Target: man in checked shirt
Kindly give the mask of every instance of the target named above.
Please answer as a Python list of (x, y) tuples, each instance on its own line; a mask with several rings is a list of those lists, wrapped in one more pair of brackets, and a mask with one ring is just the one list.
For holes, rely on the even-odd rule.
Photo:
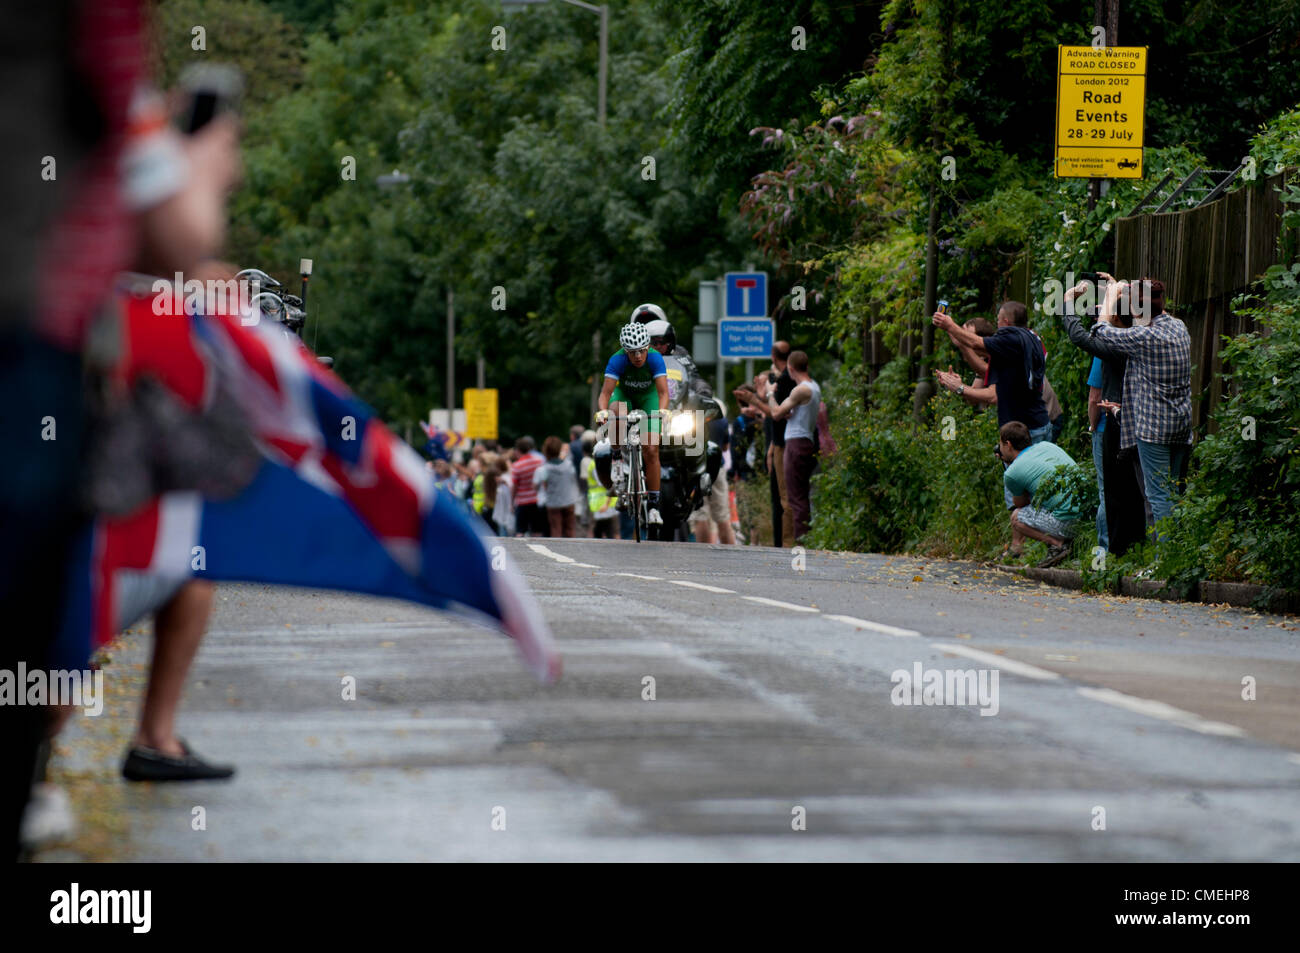
[[(1120, 450), (1136, 447), (1145, 494), (1149, 504), (1148, 518), (1156, 524), (1171, 514), (1179, 482), (1183, 478), (1192, 437), (1190, 336), (1183, 322), (1165, 312), (1165, 284), (1148, 278), (1134, 283), (1116, 282), (1105, 274), (1101, 276), (1110, 282), (1106, 290), (1106, 304), (1091, 332), (1128, 356), (1121, 407), (1107, 406), (1120, 414)], [(1127, 296), (1135, 326), (1125, 329), (1113, 326), (1109, 318)]]

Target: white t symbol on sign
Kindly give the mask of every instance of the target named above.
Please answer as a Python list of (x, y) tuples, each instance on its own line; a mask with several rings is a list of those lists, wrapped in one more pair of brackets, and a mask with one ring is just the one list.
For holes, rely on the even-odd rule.
[(757, 279), (749, 279), (737, 279), (736, 286), (743, 291), (743, 311), (747, 316), (750, 311), (750, 289), (757, 287)]

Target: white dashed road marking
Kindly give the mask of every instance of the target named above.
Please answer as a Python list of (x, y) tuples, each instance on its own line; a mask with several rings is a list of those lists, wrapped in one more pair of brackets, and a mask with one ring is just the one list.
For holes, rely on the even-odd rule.
[(826, 615), (826, 618), (860, 628), (900, 637), (916, 637), (920, 635), (918, 631), (896, 627), (846, 615)]
[(682, 586), (720, 594), (735, 594), (734, 590), (683, 580), (669, 580), (674, 584)]
[(785, 609), (793, 611), (818, 613), (821, 611), (812, 607), (804, 606), (767, 598), (754, 596), (744, 596), (741, 598), (757, 603)]
[[(1077, 687), (1076, 691), (1084, 697), (1209, 735), (1239, 738), (1247, 737), (1245, 731), (1237, 726), (1205, 719), (1192, 713), (1161, 702), (1129, 695), (1107, 688)], [(933, 641), (932, 646), (943, 651), (980, 661), (1011, 673), (1042, 681), (1062, 680), (1061, 674), (1008, 658), (958, 644)], [(862, 629), (900, 637), (918, 637), (920, 632), (875, 622), (851, 616), (826, 614), (825, 618)], [(740, 595), (747, 601), (797, 612), (822, 614), (820, 609), (758, 596)], [(572, 558), (555, 552), (543, 545), (527, 543), (528, 549), (557, 562), (583, 568), (599, 569), (604, 567), (578, 562)], [(672, 584), (720, 594), (738, 594), (733, 590), (685, 580), (669, 580)], [(625, 572), (615, 572), (610, 574), (655, 582), (664, 581), (661, 577)], [(1300, 755), (1291, 754), (1288, 759), (1300, 764)]]
[(1059, 673), (1054, 672), (1008, 658), (958, 644), (943, 642), (933, 642), (933, 647), (995, 666), (1002, 670), (1039, 680), (1059, 680), (1061, 677)]

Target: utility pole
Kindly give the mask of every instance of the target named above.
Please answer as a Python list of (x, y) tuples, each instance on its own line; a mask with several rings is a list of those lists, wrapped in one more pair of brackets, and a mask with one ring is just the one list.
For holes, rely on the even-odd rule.
[[(1118, 31), (1119, 10), (1120, 0), (1095, 0), (1094, 13), (1094, 26), (1104, 29), (1103, 42), (1106, 47), (1119, 46)], [(1094, 211), (1098, 200), (1109, 187), (1109, 180), (1090, 178), (1088, 185), (1088, 212)]]
[(454, 425), (455, 395), (455, 323), (453, 290), (449, 287), (447, 291), (447, 348), (446, 371), (446, 405), (448, 412), (448, 428), (452, 429)]
[[(934, 328), (931, 317), (937, 307), (937, 240), (939, 192), (936, 167), (932, 167), (929, 195), (924, 302), (921, 330), (921, 351), (919, 363), (914, 358), (914, 345), (910, 335), (906, 342), (913, 350), (908, 359), (917, 369), (913, 409), (914, 417), (920, 421), (925, 406), (934, 395), (935, 389), (929, 377), (934, 345)], [(949, 84), (953, 83), (952, 68), (952, 16), (946, 16), (940, 55), (944, 64), (944, 83), (931, 117), (931, 144), (934, 162), (939, 163), (942, 140), (941, 118), (947, 113)]]
[(593, 334), (592, 341), (596, 371), (593, 376), (590, 391), (590, 413), (593, 420), (597, 411), (597, 404), (599, 393), (603, 385), (603, 367), (601, 363), (602, 356), (601, 349), (601, 333), (599, 329)]
[(606, 122), (607, 85), (608, 65), (608, 8), (605, 4), (598, 7), (600, 21), (599, 44), (598, 85), (598, 123), (603, 128)]

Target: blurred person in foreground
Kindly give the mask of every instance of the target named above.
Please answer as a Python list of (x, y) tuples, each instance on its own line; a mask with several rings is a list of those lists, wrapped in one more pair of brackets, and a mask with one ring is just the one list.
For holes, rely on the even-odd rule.
[[(20, 201), (16, 213), (18, 262), (30, 265), (17, 298), (10, 294), (0, 317), (0, 404), (5, 407), (0, 440), (15, 451), (16, 466), (0, 468), (0, 610), (17, 636), (6, 641), (0, 669), (19, 663), (44, 669), (60, 649), (55, 643), (70, 551), (88, 516), (81, 503), (82, 439), (87, 430), (81, 363), (95, 318), (110, 295), (115, 275), (134, 266), (167, 275), (190, 270), (219, 247), (224, 232), (224, 201), (238, 174), (237, 125), (230, 118), (217, 118), (192, 137), (183, 137), (170, 127), (162, 97), (150, 88), (145, 70), (142, 6), (131, 0), (99, 0), (37, 7), (3, 57), (8, 105), (22, 112), (4, 119), (5, 132), (18, 135), (12, 154), (19, 166), (0, 175)], [(18, 833), (33, 779), (39, 746), (48, 729), (46, 711), (29, 706), (4, 706), (15, 724), (4, 729), (4, 834), (9, 855), (17, 855)]]

